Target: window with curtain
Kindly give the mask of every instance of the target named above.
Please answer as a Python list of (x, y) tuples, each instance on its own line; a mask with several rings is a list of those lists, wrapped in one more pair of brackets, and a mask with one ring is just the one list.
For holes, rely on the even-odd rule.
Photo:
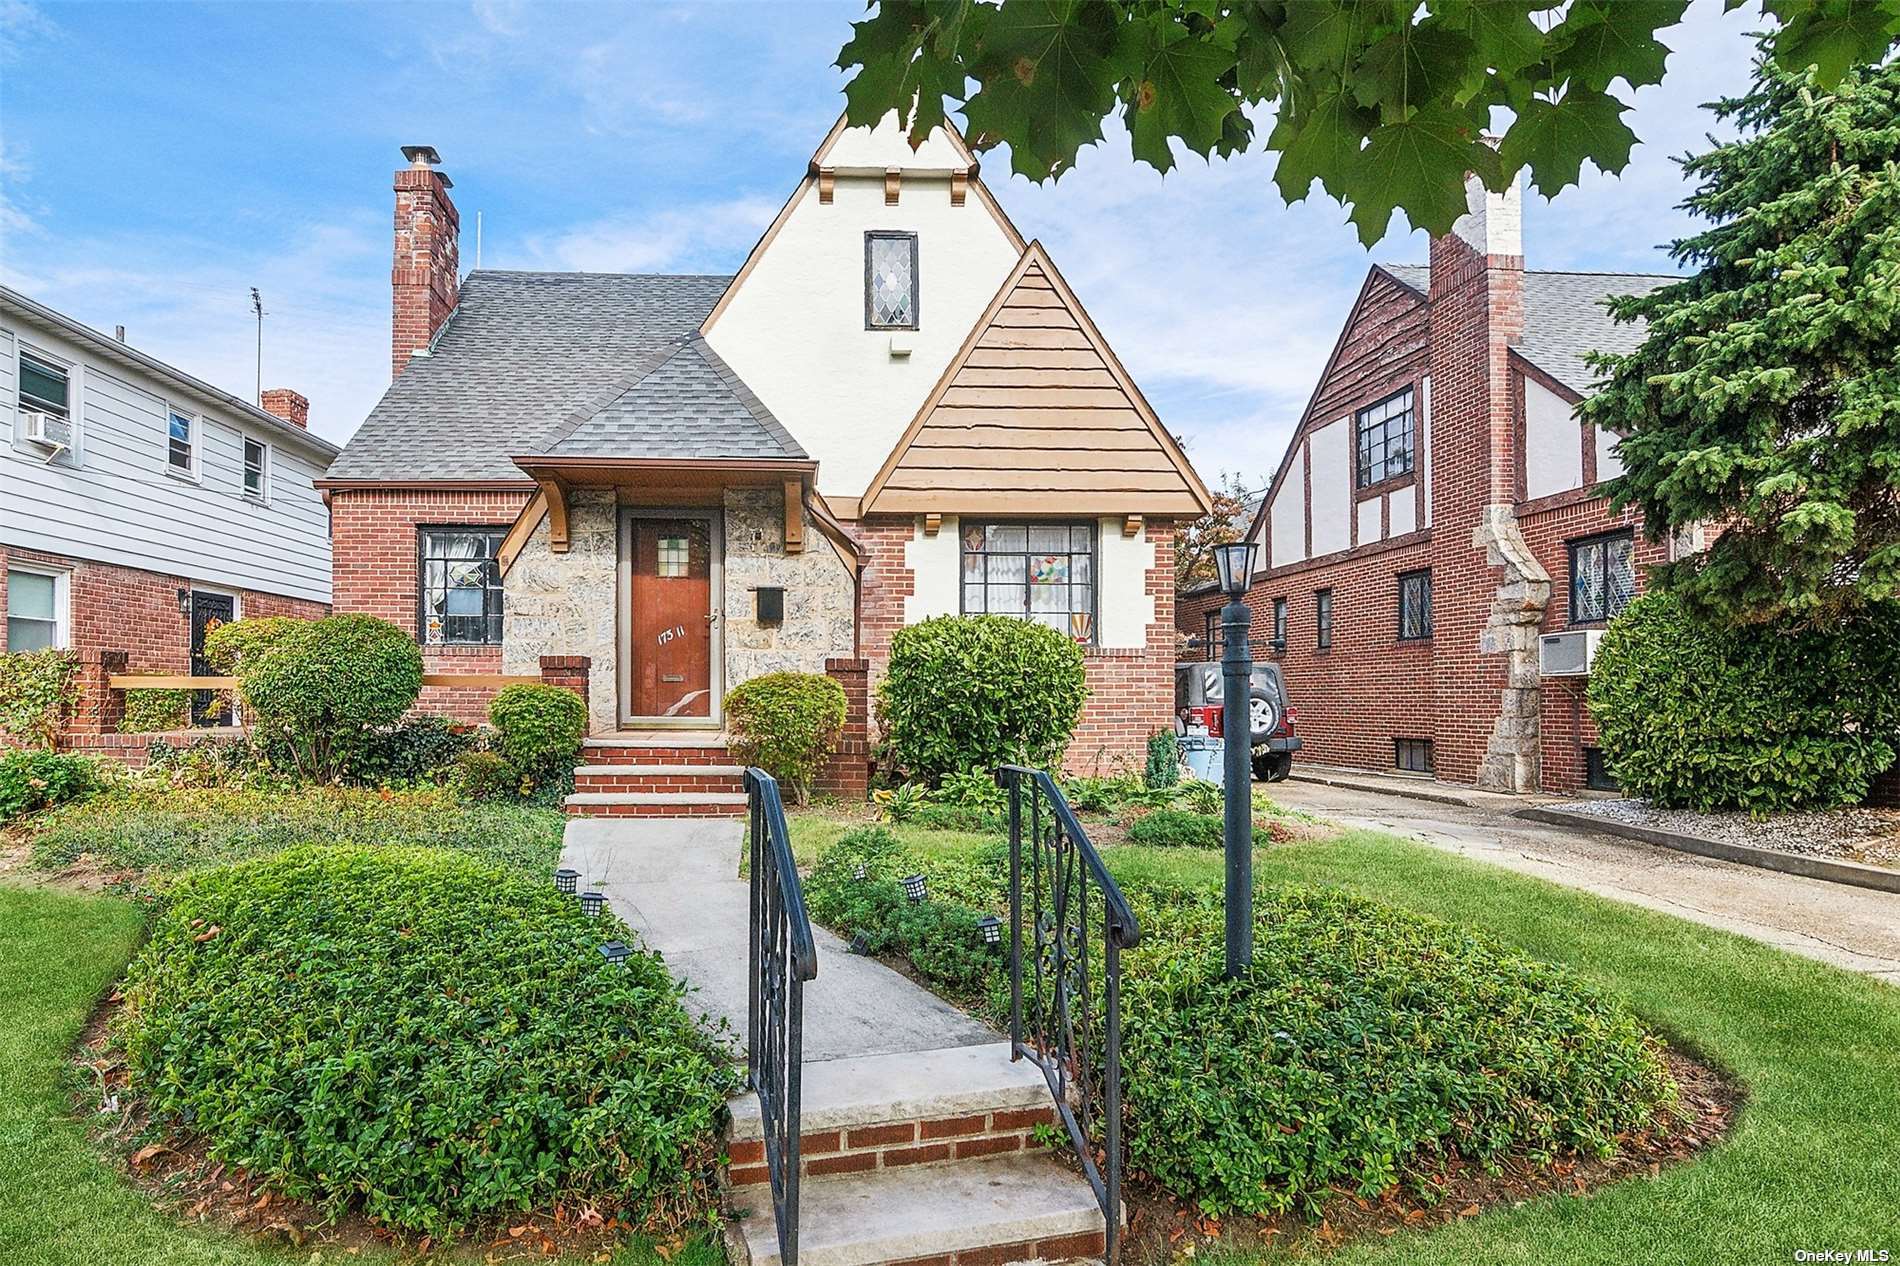
[(1571, 542), (1569, 547), (1571, 579), (1570, 624), (1606, 623), (1626, 607), (1636, 593), (1633, 532), (1623, 532)]
[(962, 609), (965, 614), (989, 613), (1010, 615), (1048, 625), (1083, 643), (1094, 642), (1096, 622), (1093, 525), (1088, 523), (967, 523), (962, 530)]
[(7, 574), (7, 651), (24, 652), (65, 646), (65, 624), (63, 577), (45, 573), (8, 569)]
[(499, 645), (502, 640), (503, 598), (497, 555), (506, 534), (505, 529), (478, 527), (424, 528), (420, 534), (420, 624), (425, 645)]

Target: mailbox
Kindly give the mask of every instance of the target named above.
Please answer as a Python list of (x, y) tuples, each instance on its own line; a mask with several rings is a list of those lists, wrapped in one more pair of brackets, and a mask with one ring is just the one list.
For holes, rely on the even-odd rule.
[(759, 624), (771, 626), (782, 624), (784, 616), (784, 589), (780, 587), (758, 587), (754, 589), (756, 596), (756, 617)]

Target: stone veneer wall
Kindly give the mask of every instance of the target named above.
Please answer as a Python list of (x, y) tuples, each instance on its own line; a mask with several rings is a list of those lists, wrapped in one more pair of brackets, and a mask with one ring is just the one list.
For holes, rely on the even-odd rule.
[[(836, 552), (807, 512), (803, 553), (787, 554), (784, 547), (783, 494), (778, 488), (741, 488), (725, 490), (725, 538), (724, 617), (726, 689), (763, 674), (791, 671), (824, 675), (828, 659), (854, 657), (854, 582)], [(780, 585), (786, 592), (783, 624), (770, 627), (757, 622), (755, 588)]]
[(549, 550), (549, 524), (545, 517), (516, 559), (504, 582), (504, 628), (501, 671), (508, 674), (536, 674), (543, 655), (586, 656), (590, 659), (588, 690), (590, 729), (597, 732), (618, 728), (617, 645), (617, 562), (618, 536), (616, 495), (612, 489), (574, 489), (569, 495), (570, 549), (563, 555)]

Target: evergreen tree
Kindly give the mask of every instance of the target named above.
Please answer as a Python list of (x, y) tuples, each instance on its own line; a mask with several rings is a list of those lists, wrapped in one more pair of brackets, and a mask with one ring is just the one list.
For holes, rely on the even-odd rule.
[(1682, 282), (1610, 304), (1619, 320), (1646, 319), (1647, 338), (1631, 355), (1596, 357), (1609, 382), (1581, 411), (1596, 426), (1620, 434), (1625, 473), (1610, 486), (1616, 504), (1637, 504), (1652, 538), (1697, 522), (1721, 531), (1708, 550), (1660, 568), (1656, 579), (1702, 613), (1750, 623), (1782, 617), (1818, 625), (1863, 613), (1900, 590), (1900, 62), (1853, 70), (1828, 90), (1810, 73), (1780, 71), (1763, 50), (1749, 93), (1710, 107), (1739, 126), (1739, 138), (1683, 160), (1685, 175), (1699, 182), (1685, 206), (1711, 222), (1706, 231), (1671, 244), (1671, 255), (1700, 269)]

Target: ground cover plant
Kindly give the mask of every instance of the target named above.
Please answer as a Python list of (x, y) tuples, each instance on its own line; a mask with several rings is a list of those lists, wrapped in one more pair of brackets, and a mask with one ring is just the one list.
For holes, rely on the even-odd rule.
[(730, 1065), (694, 1026), (662, 961), (641, 951), (616, 968), (595, 949), (625, 928), (612, 919), (589, 919), (550, 886), (471, 857), (430, 849), (313, 846), (189, 875), (178, 883), (127, 976), (114, 1032), (128, 1059), (130, 1091), (155, 1121), (203, 1137), (212, 1158), (263, 1176), (283, 1194), (340, 1211), (351, 1207), (398, 1228), (440, 1236), (492, 1215), (545, 1207), (559, 1200), (598, 1203), (636, 1225), (675, 1226), (704, 1209), (717, 1150), (715, 1123), (731, 1085)]
[(1223, 846), (1224, 820), (1212, 814), (1173, 808), (1158, 808), (1136, 819), (1127, 830), (1128, 843), (1159, 847), (1218, 848)]
[(99, 790), (104, 782), (104, 775), (96, 762), (84, 756), (36, 749), (23, 749), (0, 755), (0, 825), (6, 825), (29, 813), (87, 798)]

